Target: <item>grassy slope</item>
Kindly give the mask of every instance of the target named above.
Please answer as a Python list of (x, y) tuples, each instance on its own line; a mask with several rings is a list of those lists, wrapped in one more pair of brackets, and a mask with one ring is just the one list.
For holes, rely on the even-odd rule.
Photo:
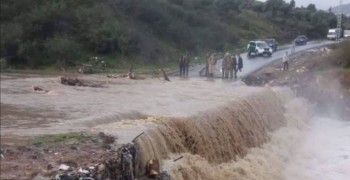
[[(74, 62), (76, 66), (83, 63), (90, 63), (88, 59), (90, 57), (97, 56), (108, 65), (108, 71), (118, 71), (127, 69), (132, 62), (136, 70), (147, 72), (155, 71), (160, 67), (166, 67), (170, 69), (177, 69), (177, 60), (179, 56), (187, 51), (192, 58), (192, 62), (197, 63), (201, 63), (205, 62), (206, 54), (213, 51), (230, 51), (236, 53), (244, 52), (246, 45), (249, 40), (262, 38), (273, 37), (282, 42), (286, 41), (283, 37), (275, 35), (281, 34), (281, 29), (262, 14), (248, 10), (242, 10), (240, 13), (236, 12), (225, 18), (221, 17), (214, 9), (203, 6), (201, 10), (195, 7), (180, 6), (172, 4), (168, 1), (164, 0), (154, 0), (151, 7), (146, 8), (142, 5), (131, 4), (136, 9), (128, 10), (123, 10), (118, 6), (114, 7), (116, 12), (111, 18), (124, 27), (125, 31), (133, 31), (132, 35), (137, 36), (139, 40), (139, 52), (128, 54), (124, 54), (117, 51), (110, 53), (97, 53), (93, 51), (78, 38), (73, 38), (73, 40), (81, 45), (83, 49), (79, 59)], [(163, 13), (164, 17), (163, 21), (168, 21), (166, 27), (162, 27), (162, 24), (158, 24), (153, 21), (149, 22), (142, 19), (138, 13), (140, 11), (158, 13)], [(37, 66), (41, 69), (45, 69), (51, 71), (58, 69), (54, 59), (51, 59), (48, 64)], [(45, 22), (43, 17), (36, 17), (39, 19), (32, 22), (37, 23), (41, 21)], [(71, 71), (75, 71), (78, 67), (69, 67), (65, 69)], [(8, 22), (22, 23), (15, 18)], [(109, 17), (111, 13), (103, 13), (102, 17)], [(184, 38), (177, 42), (176, 41), (179, 35)], [(73, 16), (75, 12), (68, 6)], [(36, 44), (46, 40), (36, 40)], [(39, 57), (33, 56), (31, 62)], [(94, 8), (82, 11), (90, 12)], [(52, 19), (58, 18), (61, 21), (60, 17), (53, 16)], [(55, 58), (55, 55), (49, 54), (50, 57)], [(67, 24), (75, 27), (75, 24)], [(45, 59), (47, 55), (40, 57)], [(1, 24), (9, 23), (5, 21)], [(144, 3), (148, 1), (139, 1)], [(52, 35), (56, 37), (57, 33)], [(166, 10), (162, 10), (165, 6)], [(49, 18), (48, 22), (52, 22)], [(66, 33), (65, 31), (58, 33)], [(189, 35), (187, 38), (183, 36)], [(100, 8), (107, 8), (103, 6)], [(30, 14), (30, 11), (26, 12)], [(187, 46), (192, 48), (191, 50)], [(32, 68), (31, 66), (26, 66)]]
[[(238, 36), (240, 41), (230, 43), (225, 46), (223, 51), (229, 51), (235, 53), (240, 53), (245, 52), (247, 43), (253, 39), (262, 39), (270, 37), (274, 37), (281, 42), (285, 42), (289, 41), (281, 36), (275, 36), (281, 31), (278, 26), (277, 26), (260, 14), (252, 11), (244, 11), (228, 23), (227, 30), (232, 32)], [(135, 69), (139, 71), (146, 72), (151, 72), (158, 69), (160, 66), (165, 67), (169, 69), (176, 69), (177, 65), (176, 61), (181, 54), (185, 52), (185, 50), (180, 49), (173, 44), (173, 43), (156, 36), (150, 36), (153, 40), (158, 42), (160, 46), (162, 46), (166, 52), (168, 59), (166, 62), (162, 62), (149, 64), (138, 61), (137, 57), (133, 57), (135, 58), (126, 60), (127, 57), (118, 57), (113, 55), (103, 56), (104, 59), (111, 64), (113, 68), (120, 69), (125, 69), (129, 67), (130, 60), (135, 64)], [(191, 56), (191, 63), (205, 63), (206, 59), (206, 54), (216, 50), (203, 50), (193, 53), (190, 52)], [(114, 64), (116, 58), (120, 58), (122, 61), (122, 63)], [(241, 26), (237, 26), (237, 20), (241, 21), (240, 22)], [(146, 36), (149, 34), (144, 34), (142, 35)]]

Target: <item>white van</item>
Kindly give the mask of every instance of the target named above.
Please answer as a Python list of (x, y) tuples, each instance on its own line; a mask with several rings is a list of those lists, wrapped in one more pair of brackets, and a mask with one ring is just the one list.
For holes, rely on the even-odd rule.
[(331, 40), (335, 40), (340, 38), (341, 34), (341, 29), (337, 28), (333, 29), (329, 29), (327, 36), (327, 39)]

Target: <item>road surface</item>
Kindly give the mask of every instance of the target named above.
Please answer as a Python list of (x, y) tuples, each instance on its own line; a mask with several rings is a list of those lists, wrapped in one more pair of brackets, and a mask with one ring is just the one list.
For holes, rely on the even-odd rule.
[[(262, 58), (261, 56), (253, 57), (255, 56), (248, 57), (247, 53), (240, 54), (243, 59), (243, 63), (244, 65), (242, 71), (237, 74), (237, 76), (242, 77), (246, 76), (268, 64), (281, 59), (285, 51), (289, 51), (289, 55), (292, 45), (293, 44), (288, 44), (279, 47), (276, 52), (275, 51), (271, 57), (263, 56)], [(331, 44), (336, 43), (335, 41), (311, 41), (306, 45), (296, 46), (295, 49), (295, 53), (310, 49), (319, 47)], [(205, 69), (205, 65), (196, 65), (192, 67), (190, 67), (189, 73), (189, 77), (198, 77), (200, 76), (200, 72), (204, 67)], [(222, 59), (218, 59), (214, 76), (220, 78), (221, 78), (222, 75), (220, 69), (221, 69)]]

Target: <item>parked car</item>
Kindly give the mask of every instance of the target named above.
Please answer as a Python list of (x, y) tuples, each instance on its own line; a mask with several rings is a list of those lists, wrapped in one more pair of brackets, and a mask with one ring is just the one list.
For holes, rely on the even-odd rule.
[(267, 39), (265, 39), (265, 42), (274, 50), (272, 51), (277, 51), (278, 43), (275, 39), (271, 38)]
[(344, 30), (344, 38), (350, 38), (350, 30)]
[(273, 51), (271, 47), (264, 41), (250, 41), (247, 47), (249, 57), (253, 52), (256, 55), (262, 55), (267, 54), (265, 55), (271, 56), (273, 53)]
[(308, 38), (304, 35), (301, 35), (297, 36), (295, 40), (294, 39), (295, 45), (306, 45), (308, 41)]

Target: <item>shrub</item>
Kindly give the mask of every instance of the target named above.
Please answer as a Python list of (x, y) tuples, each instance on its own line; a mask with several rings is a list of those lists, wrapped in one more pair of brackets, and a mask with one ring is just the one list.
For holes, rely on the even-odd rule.
[(65, 36), (61, 37), (59, 36), (48, 40), (44, 42), (44, 48), (46, 49), (47, 57), (44, 61), (43, 59), (43, 64), (46, 65), (58, 63), (61, 63), (69, 65), (75, 65), (76, 61), (80, 59), (82, 50), (79, 44), (72, 40), (72, 38), (66, 37)]
[(1, 58), (4, 57), (12, 57), (16, 56), (17, 51), (18, 47), (21, 42), (23, 34), (23, 29), (21, 25), (22, 24), (16, 23), (3, 23), (5, 24), (1, 24), (0, 29), (1, 27), (0, 31), (1, 51)]
[(44, 51), (44, 49), (41, 43), (37, 41), (27, 41), (20, 44), (19, 45), (17, 53), (16, 51), (16, 56), (10, 60), (10, 64), (18, 65), (22, 66), (23, 65), (28, 65), (33, 68), (37, 67), (41, 65), (42, 65), (41, 58), (42, 54)]

